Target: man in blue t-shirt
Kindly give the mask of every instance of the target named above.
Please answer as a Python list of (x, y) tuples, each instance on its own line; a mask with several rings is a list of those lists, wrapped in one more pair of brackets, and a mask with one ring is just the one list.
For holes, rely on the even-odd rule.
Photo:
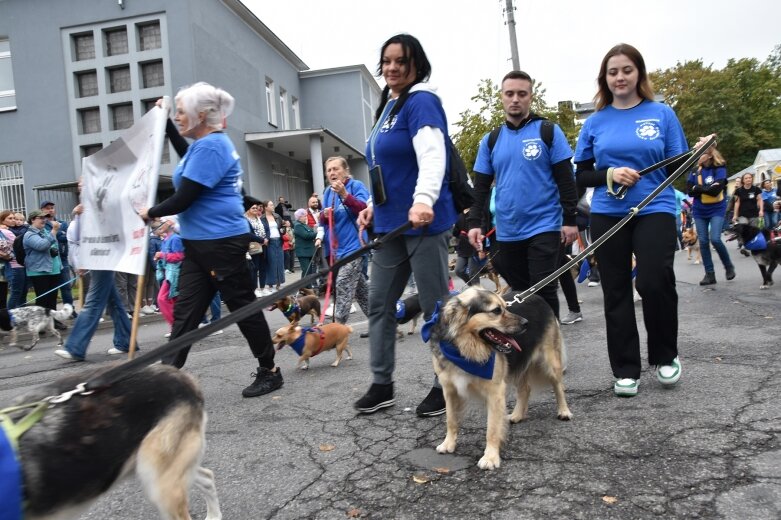
[[(468, 219), (470, 241), (478, 250), (482, 250), (485, 200), (493, 182), (496, 186), (496, 243), (498, 251), (493, 259), (494, 266), (515, 291), (525, 290), (546, 277), (557, 269), (561, 247), (574, 242), (577, 234), (576, 217), (577, 194), (570, 160), (573, 154), (564, 134), (557, 125), (552, 125), (553, 135), (548, 144), (541, 134), (544, 119), (531, 112), (533, 81), (527, 73), (513, 70), (502, 79), (501, 97), (506, 119), (494, 143), (489, 143), (490, 134), (486, 134), (481, 141), (474, 167), (475, 175), (475, 202)], [(540, 294), (549, 304), (558, 318), (559, 308), (556, 280), (539, 290)]]

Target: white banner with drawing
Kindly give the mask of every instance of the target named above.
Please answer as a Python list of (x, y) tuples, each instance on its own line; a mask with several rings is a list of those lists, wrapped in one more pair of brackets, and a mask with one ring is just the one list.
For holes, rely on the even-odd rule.
[(138, 215), (138, 210), (153, 206), (156, 192), (169, 103), (166, 97), (162, 107), (154, 107), (107, 147), (84, 159), (82, 165), (83, 185), (80, 199), (85, 210), (81, 217), (79, 267), (84, 269), (117, 271), (140, 275), (145, 273), (147, 263), (148, 227)]

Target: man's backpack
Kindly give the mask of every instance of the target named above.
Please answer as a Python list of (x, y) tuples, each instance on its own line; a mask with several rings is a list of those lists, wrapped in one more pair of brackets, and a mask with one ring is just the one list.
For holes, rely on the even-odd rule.
[[(540, 127), (540, 137), (549, 149), (552, 145), (554, 134), (554, 123), (544, 118)], [(490, 155), (498, 139), (501, 129), (505, 125), (500, 125), (492, 130), (489, 135), (487, 143)]]
[[(465, 165), (457, 149), (448, 135), (446, 133), (446, 145), (449, 158), (446, 174), (450, 190), (452, 194), (456, 210), (460, 214), (466, 209), (471, 208), (474, 202), (474, 190)], [(388, 116), (388, 120), (398, 114), (411, 94), (405, 92), (398, 100)]]
[(20, 265), (24, 265), (26, 255), (23, 242), (26, 232), (16, 237), (13, 242), (13, 251), (15, 258), (16, 262)]

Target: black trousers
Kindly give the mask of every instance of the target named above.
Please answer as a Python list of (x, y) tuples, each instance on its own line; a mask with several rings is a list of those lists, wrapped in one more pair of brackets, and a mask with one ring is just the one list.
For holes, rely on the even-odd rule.
[[(170, 338), (174, 339), (198, 327), (215, 294), (219, 290), (222, 298), (229, 310), (233, 311), (255, 301), (254, 287), (250, 282), (250, 275), (245, 255), (249, 245), (249, 235), (240, 235), (233, 237), (211, 240), (183, 240), (185, 251), (185, 258), (182, 263), (179, 281), (179, 294), (174, 309), (174, 321)], [(269, 329), (263, 312), (260, 308), (257, 313), (237, 323), (259, 365), (269, 369), (274, 369), (274, 351)], [(180, 368), (185, 364), (190, 347), (189, 346), (176, 353), (163, 359), (163, 363), (173, 365)]]
[[(55, 275), (50, 275), (30, 276), (29, 278), (32, 283), (36, 296), (35, 305), (54, 310), (56, 309), (57, 299), (57, 291), (52, 291), (42, 297), (37, 297), (57, 287), (60, 283), (60, 274)], [(22, 302), (24, 304), (24, 297)]]
[[(635, 286), (642, 298), (643, 317), (648, 339), (648, 358), (650, 366), (668, 364), (677, 356), (678, 304), (673, 264), (676, 243), (675, 216), (665, 213), (654, 213), (636, 217), (598, 248), (595, 254), (600, 270), (606, 321), (608, 352), (613, 373), (616, 378), (639, 378), (641, 371), (640, 344), (633, 299), (632, 278), (632, 252), (635, 254), (637, 271)], [(592, 239), (596, 240), (622, 218), (591, 214)]]
[[(499, 250), (493, 261), (495, 267), (499, 273), (509, 284), (513, 291), (523, 291), (552, 273), (559, 267), (560, 232), (547, 232), (536, 235), (525, 240), (508, 242), (500, 241), (495, 242)], [(555, 279), (536, 293), (546, 300), (554, 312), (557, 319), (559, 318), (559, 303), (557, 289), (557, 282)]]

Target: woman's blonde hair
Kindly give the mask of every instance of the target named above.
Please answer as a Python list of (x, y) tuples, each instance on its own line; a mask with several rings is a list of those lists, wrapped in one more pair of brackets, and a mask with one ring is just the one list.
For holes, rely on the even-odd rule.
[[(202, 121), (209, 129), (222, 130), (225, 119), (234, 111), (235, 99), (225, 91), (204, 82), (199, 82), (192, 85), (181, 88), (175, 98), (175, 103), (181, 103), (183, 110), (188, 118), (190, 126), (186, 131), (191, 129)], [(203, 114), (203, 120), (200, 119), (200, 114)]]
[[(710, 158), (703, 163), (705, 166), (712, 167), (718, 167), (723, 166), (727, 163), (718, 150), (714, 146), (707, 152)], [(698, 171), (702, 169), (702, 165), (699, 165)]]
[(329, 162), (337, 160), (341, 162), (343, 168), (349, 172), (350, 168), (348, 163), (346, 159), (342, 156), (329, 156), (324, 162), (324, 164), (328, 164)]

